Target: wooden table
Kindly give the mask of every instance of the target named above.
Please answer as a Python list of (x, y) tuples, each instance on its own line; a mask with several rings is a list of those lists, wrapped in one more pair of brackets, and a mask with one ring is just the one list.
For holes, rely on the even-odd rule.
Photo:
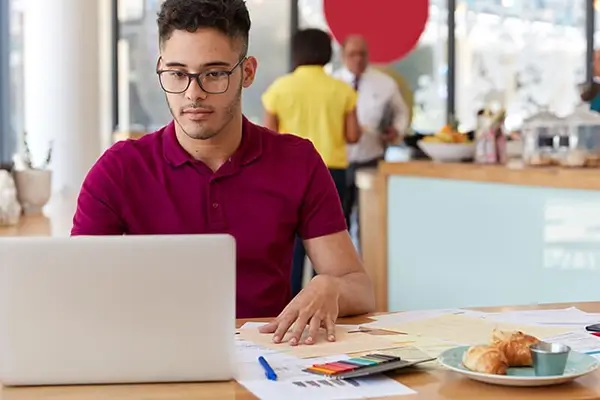
[[(418, 395), (397, 397), (406, 400), (422, 399), (433, 400), (439, 399), (450, 400), (471, 400), (503, 399), (518, 400), (523, 399), (556, 400), (574, 399), (583, 400), (600, 399), (600, 372), (598, 371), (568, 384), (543, 388), (514, 388), (489, 385), (467, 379), (449, 371), (438, 370), (424, 372), (406, 371), (393, 377), (399, 381), (417, 391)], [(0, 391), (0, 400), (26, 400), (38, 399), (51, 400), (56, 399), (64, 400), (117, 399), (121, 400), (138, 399), (227, 399), (245, 400), (256, 398), (236, 382), (218, 383), (170, 384), (124, 385), (60, 387), (4, 388)], [(505, 311), (515, 309), (534, 309), (576, 306), (585, 311), (592, 312), (600, 312), (600, 302), (591, 303), (548, 305), (536, 307), (526, 307), (486, 308), (481, 310), (492, 311)], [(345, 319), (339, 322), (352, 324), (366, 322), (368, 317)], [(240, 325), (245, 321), (238, 321)]]

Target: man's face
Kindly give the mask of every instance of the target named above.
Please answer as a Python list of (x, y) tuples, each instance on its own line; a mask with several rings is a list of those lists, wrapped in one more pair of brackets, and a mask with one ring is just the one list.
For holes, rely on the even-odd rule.
[[(241, 92), (243, 87), (250, 87), (254, 78), (257, 64), (253, 56), (243, 60), (243, 47), (241, 41), (231, 39), (217, 30), (206, 28), (192, 33), (185, 31), (175, 30), (169, 39), (162, 43), (158, 69), (166, 72), (162, 73), (161, 78), (164, 89), (171, 91), (178, 86), (178, 82), (183, 82), (183, 86), (179, 86), (183, 91), (188, 79), (186, 73), (199, 74), (204, 90), (200, 86), (197, 79), (192, 78), (190, 85), (183, 93), (166, 93), (167, 102), (174, 119), (186, 135), (193, 139), (205, 140), (213, 138), (221, 132), (236, 115), (241, 113)], [(224, 91), (217, 94), (206, 92)]]
[(349, 70), (356, 75), (359, 75), (363, 73), (367, 67), (368, 63), (368, 51), (366, 43), (362, 40), (354, 39), (349, 39), (345, 45), (343, 51), (343, 55), (344, 63)]

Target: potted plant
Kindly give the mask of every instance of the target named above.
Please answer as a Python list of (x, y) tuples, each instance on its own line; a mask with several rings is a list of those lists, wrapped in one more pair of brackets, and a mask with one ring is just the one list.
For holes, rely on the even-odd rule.
[(41, 214), (43, 208), (48, 202), (51, 196), (52, 184), (52, 171), (48, 168), (52, 159), (53, 143), (50, 142), (44, 162), (36, 166), (33, 162), (26, 131), (23, 135), (23, 143), (24, 147), (22, 156), (15, 163), (14, 175), (17, 192), (17, 197), (25, 215)]

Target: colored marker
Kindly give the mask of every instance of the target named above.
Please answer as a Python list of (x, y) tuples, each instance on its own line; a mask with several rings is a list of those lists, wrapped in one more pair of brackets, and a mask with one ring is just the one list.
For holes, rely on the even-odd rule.
[(265, 371), (265, 375), (268, 380), (276, 381), (277, 380), (277, 376), (275, 372), (271, 367), (264, 357), (260, 356), (258, 359), (259, 362)]

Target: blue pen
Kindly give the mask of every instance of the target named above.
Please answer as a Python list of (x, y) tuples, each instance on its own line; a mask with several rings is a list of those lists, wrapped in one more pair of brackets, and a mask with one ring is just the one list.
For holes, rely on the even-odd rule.
[(275, 372), (269, 364), (264, 357), (260, 356), (258, 359), (259, 362), (265, 371), (265, 375), (268, 380), (276, 381), (277, 380), (277, 376)]

